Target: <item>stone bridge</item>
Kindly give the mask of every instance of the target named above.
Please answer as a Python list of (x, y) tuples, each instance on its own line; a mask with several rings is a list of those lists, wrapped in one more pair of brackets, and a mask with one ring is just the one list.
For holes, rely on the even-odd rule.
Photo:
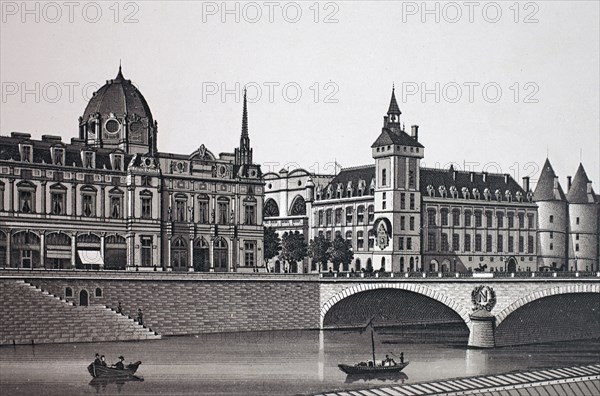
[[(583, 277), (558, 278), (554, 276), (534, 277), (511, 277), (497, 278), (488, 273), (478, 278), (476, 273), (474, 277), (424, 277), (350, 278), (342, 277), (322, 278), (320, 290), (320, 328), (364, 325), (372, 316), (376, 325), (391, 321), (398, 323), (420, 317), (416, 322), (438, 322), (442, 320), (463, 323), (469, 330), (469, 346), (486, 348), (498, 346), (589, 338), (597, 338), (600, 333), (600, 274)], [(481, 286), (482, 298), (493, 299), (489, 312), (480, 305), (480, 309), (475, 309), (472, 292)]]

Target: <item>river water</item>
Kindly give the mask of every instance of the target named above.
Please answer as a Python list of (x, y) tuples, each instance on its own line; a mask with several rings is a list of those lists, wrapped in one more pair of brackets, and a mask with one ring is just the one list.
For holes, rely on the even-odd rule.
[[(370, 333), (353, 330), (320, 331), (282, 331), (218, 334), (166, 338), (154, 341), (65, 344), (7, 347), (0, 348), (0, 394), (5, 395), (82, 395), (87, 394), (166, 395), (178, 394), (231, 395), (281, 395), (308, 394), (331, 390), (352, 389), (505, 372), (513, 370), (595, 363), (600, 362), (600, 340), (523, 346), (490, 350), (472, 350), (466, 348), (468, 334), (464, 326), (439, 326), (377, 329), (375, 336), (377, 359), (390, 352), (398, 357), (401, 351), (410, 364), (400, 376), (370, 379), (348, 377), (336, 367), (340, 363), (353, 363), (368, 359), (371, 355)], [(105, 354), (109, 363), (116, 362), (118, 356), (124, 354), (126, 362), (143, 360), (138, 372), (139, 380), (116, 383), (94, 383), (86, 369), (96, 353)]]

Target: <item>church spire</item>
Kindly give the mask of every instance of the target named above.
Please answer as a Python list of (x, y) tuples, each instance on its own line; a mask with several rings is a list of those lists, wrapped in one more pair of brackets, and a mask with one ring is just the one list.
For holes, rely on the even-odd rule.
[(115, 79), (115, 80), (119, 81), (123, 81), (124, 79), (122, 72), (121, 61), (119, 63), (119, 68), (118, 73)]
[(247, 102), (247, 98), (246, 89), (244, 89), (243, 105), (242, 124), (242, 128), (240, 140), (240, 146), (235, 151), (236, 161), (238, 165), (247, 164), (252, 164), (252, 150), (250, 146), (250, 142), (248, 130), (248, 119)]

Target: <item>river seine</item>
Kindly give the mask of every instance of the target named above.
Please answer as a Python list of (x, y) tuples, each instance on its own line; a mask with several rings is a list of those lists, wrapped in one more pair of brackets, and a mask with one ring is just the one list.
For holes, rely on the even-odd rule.
[[(190, 394), (213, 395), (283, 395), (306, 394), (335, 390), (368, 388), (374, 386), (406, 383), (504, 372), (515, 370), (558, 367), (600, 362), (600, 340), (582, 341), (482, 350), (467, 349), (467, 329), (459, 325), (377, 329), (375, 336), (377, 360), (388, 354), (397, 361), (401, 351), (410, 363), (403, 373), (395, 377), (370, 379), (348, 377), (336, 367), (340, 363), (354, 363), (366, 360), (371, 356), (371, 333), (354, 330), (318, 331), (282, 331), (218, 334), (165, 338), (161, 340), (138, 342), (119, 342), (0, 347), (0, 393), (4, 395), (73, 395), (94, 394), (155, 395)], [(131, 381), (95, 383), (86, 369), (96, 352), (106, 355), (108, 363), (115, 363), (119, 355), (124, 355), (126, 363), (139, 360), (143, 362), (137, 373), (138, 379)]]

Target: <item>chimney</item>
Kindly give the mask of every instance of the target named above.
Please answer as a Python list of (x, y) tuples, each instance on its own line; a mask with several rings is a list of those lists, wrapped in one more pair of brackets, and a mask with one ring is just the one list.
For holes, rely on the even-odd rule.
[(482, 172), (483, 180), (484, 183), (488, 182), (487, 181), (487, 172)]
[(418, 141), (418, 132), (419, 126), (417, 125), (412, 125), (411, 128), (411, 135), (414, 139), (414, 140)]
[(453, 180), (456, 181), (458, 172), (457, 170), (453, 170)]
[(389, 116), (385, 115), (387, 116), (384, 116), (384, 124), (383, 126), (384, 128), (387, 127), (389, 120)]
[(504, 174), (504, 183), (507, 184), (508, 184), (510, 175), (508, 174)]
[(572, 178), (571, 176), (567, 176), (567, 182), (568, 180), (567, 187), (567, 194), (570, 190), (572, 185)]
[(470, 181), (471, 183), (474, 182), (474, 178), (475, 174), (474, 172), (470, 172)]
[(527, 176), (522, 178), (523, 182), (523, 188), (526, 193), (528, 193), (530, 190), (530, 178)]

